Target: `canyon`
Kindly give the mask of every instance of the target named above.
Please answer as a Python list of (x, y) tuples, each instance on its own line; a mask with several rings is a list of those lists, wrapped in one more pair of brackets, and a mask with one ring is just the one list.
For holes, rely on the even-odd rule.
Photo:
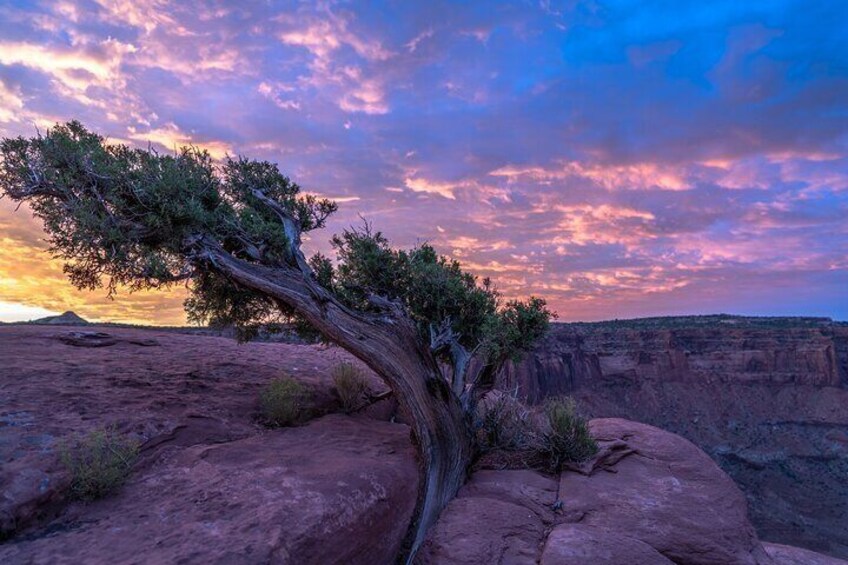
[(795, 545), (838, 556), (848, 557), (848, 334), (848, 325), (819, 318), (748, 318), (728, 316), (647, 319), (586, 324), (556, 324), (530, 355), (504, 369), (497, 385), (534, 404), (550, 396), (569, 395), (575, 398), (588, 417), (623, 417), (653, 425), (686, 437), (710, 455), (738, 484), (747, 497), (752, 521), (763, 540)]

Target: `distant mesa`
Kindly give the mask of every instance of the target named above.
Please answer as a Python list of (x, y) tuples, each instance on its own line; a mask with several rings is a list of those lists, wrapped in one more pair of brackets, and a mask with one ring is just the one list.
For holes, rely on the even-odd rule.
[(51, 316), (33, 320), (29, 323), (35, 324), (56, 325), (88, 325), (89, 322), (72, 311), (67, 311), (62, 314), (55, 316)]

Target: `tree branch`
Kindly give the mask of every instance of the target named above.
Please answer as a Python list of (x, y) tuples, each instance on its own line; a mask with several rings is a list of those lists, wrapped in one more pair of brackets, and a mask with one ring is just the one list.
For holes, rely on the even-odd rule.
[(461, 344), (460, 340), (462, 336), (453, 330), (450, 318), (446, 318), (440, 324), (437, 329), (434, 325), (430, 324), (430, 349), (434, 355), (446, 349), (451, 359), (452, 371), (451, 380), (451, 389), (458, 399), (462, 396), (466, 388), (467, 373), (473, 356), (479, 348), (480, 343), (471, 351)]

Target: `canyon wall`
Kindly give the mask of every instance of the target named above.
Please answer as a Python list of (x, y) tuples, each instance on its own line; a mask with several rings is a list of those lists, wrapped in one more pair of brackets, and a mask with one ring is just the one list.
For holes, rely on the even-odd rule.
[(677, 433), (696, 443), (736, 480), (748, 498), (752, 520), (763, 540), (802, 546), (843, 557), (848, 556), (848, 325), (817, 318), (749, 318), (712, 316), (607, 322), (595, 324), (555, 324), (533, 353), (501, 372), (498, 385), (536, 404), (549, 396), (566, 394), (575, 397), (589, 417), (620, 417), (640, 421)]

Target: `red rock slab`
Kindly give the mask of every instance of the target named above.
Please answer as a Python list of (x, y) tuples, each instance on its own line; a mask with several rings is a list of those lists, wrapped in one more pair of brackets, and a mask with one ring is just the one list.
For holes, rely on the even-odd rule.
[(601, 528), (576, 524), (563, 524), (556, 527), (548, 536), (541, 558), (540, 565), (584, 565), (588, 564), (619, 565), (675, 565), (672, 561), (666, 558), (646, 543), (629, 537), (624, 533)]
[(778, 544), (765, 542), (763, 545), (767, 553), (771, 556), (774, 561), (775, 565), (848, 565), (848, 561), (825, 555), (801, 548)]
[[(60, 446), (74, 436), (99, 427), (113, 426), (143, 443), (144, 457), (166, 445), (186, 446), (231, 441), (264, 431), (257, 422), (259, 394), (271, 380), (287, 373), (309, 388), (315, 414), (321, 415), (339, 408), (332, 381), (332, 369), (342, 361), (353, 362), (363, 369), (373, 390), (383, 387), (377, 377), (340, 348), (276, 343), (239, 343), (229, 338), (185, 334), (172, 331), (104, 326), (86, 326), (84, 333), (77, 326), (0, 325), (0, 520), (0, 538), (15, 535), (49, 519), (64, 506), (63, 493), (68, 483), (58, 456)], [(98, 342), (111, 343), (98, 347), (82, 347), (65, 344), (59, 337), (70, 337), (93, 334)]]
[(531, 565), (537, 563), (547, 526), (552, 522), (554, 514), (550, 509), (556, 498), (556, 480), (531, 471), (510, 470), (506, 471), (482, 471), (475, 474), (443, 512), (437, 524), (432, 527), (416, 558), (416, 563), (425, 564), (475, 565), (506, 563)]
[(618, 461), (611, 469), (597, 471), (589, 476), (567, 471), (561, 475), (559, 492), (565, 522), (607, 529), (644, 543), (672, 561), (691, 565), (754, 564), (771, 562), (757, 538), (747, 516), (747, 501), (734, 483), (708, 456), (687, 440), (654, 427), (619, 419), (597, 419), (590, 422), (591, 433), (601, 444), (624, 441), (636, 452)]
[(162, 452), (161, 460), (130, 480), (116, 495), (86, 506), (73, 505), (48, 530), (0, 545), (0, 563), (67, 564), (92, 563), (247, 563), (312, 564), (344, 563), (369, 565), (394, 562), (415, 507), (418, 485), (418, 469), (407, 426), (332, 414), (301, 427), (270, 431), (243, 439), (215, 445), (201, 445)]

